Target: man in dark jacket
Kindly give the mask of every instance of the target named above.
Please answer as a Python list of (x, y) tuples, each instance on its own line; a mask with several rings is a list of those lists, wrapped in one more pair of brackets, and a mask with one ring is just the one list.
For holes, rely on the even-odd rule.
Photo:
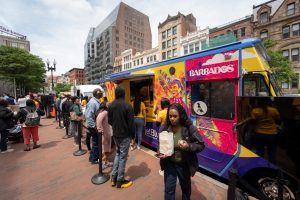
[(13, 149), (7, 149), (7, 145), (8, 129), (11, 128), (12, 128), (13, 124), (12, 125), (13, 113), (9, 108), (8, 110), (8, 103), (6, 100), (2, 99), (0, 99), (0, 137), (1, 135), (0, 143), (0, 147), (1, 153), (4, 153), (13, 151)]
[(113, 166), (111, 181), (112, 186), (117, 186), (117, 188), (125, 188), (129, 187), (133, 184), (132, 181), (126, 180), (124, 179), (125, 169), (131, 138), (135, 137), (134, 136), (134, 114), (132, 106), (129, 103), (125, 102), (125, 90), (119, 85), (115, 90), (115, 95), (116, 99), (112, 102), (108, 109), (108, 123), (112, 126), (113, 132), (113, 138), (116, 145), (117, 150)]
[(67, 95), (66, 98), (67, 99), (62, 101), (64, 101), (61, 105), (61, 109), (63, 120), (63, 124), (66, 129), (66, 134), (65, 138), (71, 137), (71, 135), (69, 133), (70, 117), (70, 110), (73, 104), (71, 101), (70, 96), (71, 95)]

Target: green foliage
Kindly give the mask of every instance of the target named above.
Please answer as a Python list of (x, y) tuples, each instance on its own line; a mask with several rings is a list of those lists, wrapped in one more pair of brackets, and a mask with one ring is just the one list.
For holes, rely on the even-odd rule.
[(36, 92), (40, 91), (40, 88), (44, 86), (44, 76), (46, 72), (44, 67), (44, 63), (40, 57), (31, 54), (25, 50), (13, 47), (0, 46), (0, 79), (8, 80), (12, 81), (15, 77), (16, 85), (20, 85), (25, 88), (27, 92), (29, 91)]
[(70, 92), (71, 88), (72, 85), (70, 84), (66, 84), (59, 83), (54, 87), (54, 91), (55, 89), (56, 93), (65, 92)]
[(264, 47), (266, 48), (268, 53), (270, 57), (271, 58), (269, 62), (268, 62), (276, 78), (279, 82), (288, 82), (292, 79), (296, 77), (296, 75), (295, 73), (291, 62), (283, 56), (282, 51), (274, 51), (273, 48), (275, 47), (276, 43), (276, 42), (271, 39), (265, 39), (263, 42)]

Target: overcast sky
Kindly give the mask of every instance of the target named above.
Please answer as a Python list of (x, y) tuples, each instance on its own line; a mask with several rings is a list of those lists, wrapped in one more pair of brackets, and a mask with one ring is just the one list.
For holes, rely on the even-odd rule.
[[(31, 44), (31, 53), (39, 56), (45, 61), (48, 57), (51, 62), (55, 58), (57, 62), (57, 74), (64, 73), (74, 67), (84, 68), (84, 62), (83, 58), (84, 48), (84, 44), (90, 27), (96, 27), (120, 2), (120, 0), (0, 0), (0, 25), (27, 36)], [(163, 22), (169, 14), (173, 16), (180, 12), (186, 15), (192, 12), (195, 17), (197, 25), (201, 29), (208, 26), (211, 28), (236, 20), (252, 13), (253, 5), (258, 5), (268, 0), (184, 0), (124, 0), (123, 2), (149, 16), (152, 33), (152, 43), (153, 47), (157, 45), (157, 35), (159, 22)]]

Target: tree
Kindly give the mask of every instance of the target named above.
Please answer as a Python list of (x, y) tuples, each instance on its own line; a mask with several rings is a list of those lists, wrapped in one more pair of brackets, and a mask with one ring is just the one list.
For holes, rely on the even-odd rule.
[(269, 64), (277, 80), (282, 83), (283, 82), (289, 82), (291, 79), (296, 78), (296, 74), (295, 73), (292, 65), (290, 61), (283, 56), (282, 51), (275, 51), (273, 50), (276, 45), (276, 42), (273, 40), (268, 38), (263, 41), (263, 44), (267, 51), (270, 57), (270, 61), (268, 61)]
[(8, 80), (12, 81), (16, 80), (16, 85), (25, 88), (26, 92), (32, 91), (33, 92), (38, 92), (43, 87), (44, 83), (44, 77), (46, 72), (44, 63), (40, 57), (31, 54), (25, 50), (13, 47), (0, 46), (0, 79)]
[(71, 84), (67, 84), (57, 83), (55, 87), (54, 86), (54, 91), (55, 89), (56, 93), (65, 92), (70, 92), (71, 88)]

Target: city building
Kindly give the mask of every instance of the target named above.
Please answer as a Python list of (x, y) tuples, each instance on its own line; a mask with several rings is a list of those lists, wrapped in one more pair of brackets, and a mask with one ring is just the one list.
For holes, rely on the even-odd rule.
[(115, 57), (120, 56), (123, 51), (128, 49), (132, 49), (135, 51), (141, 51), (152, 48), (152, 38), (150, 24), (148, 16), (122, 2), (95, 28), (91, 28), (88, 34), (84, 48), (85, 76), (87, 83), (92, 83), (103, 84), (105, 80), (105, 76), (113, 72), (113, 65), (115, 61)]
[(292, 62), (297, 78), (293, 79), (290, 83), (282, 83), (282, 87), (284, 90), (284, 92), (291, 93), (298, 93), (300, 87), (299, 83), (300, 65), (299, 53), (300, 43), (300, 2), (293, 0), (272, 0), (267, 2), (253, 7), (253, 16), (254, 32), (254, 36), (262, 39), (269, 38), (275, 41), (276, 45), (274, 50), (281, 50), (284, 56)]
[(132, 68), (136, 68), (141, 67), (147, 65), (153, 64), (154, 63), (159, 62), (158, 57), (159, 59), (159, 55), (158, 46), (157, 47), (143, 51), (144, 52), (137, 52), (134, 56), (133, 54), (132, 61)]
[(179, 56), (181, 55), (180, 48), (181, 50), (180, 42), (180, 38), (187, 35), (188, 32), (193, 32), (197, 30), (196, 23), (196, 19), (193, 15), (193, 14), (186, 15), (186, 16), (178, 12), (177, 16), (172, 16), (168, 15), (167, 19), (161, 23), (159, 23), (158, 30), (158, 42), (159, 56), (159, 60), (164, 60)]
[(113, 67), (113, 73), (117, 73), (122, 71), (122, 56), (117, 56), (116, 58), (115, 56), (115, 61)]
[[(2, 26), (0, 26), (0, 46), (16, 47), (17, 48), (24, 49), (28, 51), (30, 51), (30, 41), (27, 40), (27, 37), (19, 33), (17, 33), (13, 31)], [(13, 81), (4, 80), (0, 80), (0, 94), (5, 93), (7, 93), (11, 95), (16, 97), (20, 95), (25, 93), (24, 89), (20, 88), (19, 88), (15, 85)]]
[(181, 37), (180, 41), (181, 47), (181, 55), (184, 55), (196, 52), (203, 50), (203, 48), (204, 44), (208, 44), (209, 42), (209, 27), (207, 27), (201, 31), (199, 27), (198, 30), (194, 32), (188, 32), (186, 36), (182, 37)]
[(64, 84), (70, 84), (70, 80), (69, 76), (70, 72), (68, 72), (64, 74), (60, 74), (62, 75), (58, 77), (57, 82), (57, 83)]
[(71, 71), (70, 69), (68, 73), (69, 77), (69, 81), (72, 85), (76, 80), (76, 82), (77, 85), (81, 85), (85, 84), (85, 82), (84, 69), (80, 68), (72, 68)]
[(209, 34), (210, 39), (216, 38), (219, 36), (223, 36), (229, 33), (233, 33), (237, 40), (241, 40), (247, 38), (253, 37), (253, 31), (252, 16), (250, 15), (237, 20), (230, 22), (214, 28), (210, 29)]
[(54, 88), (52, 88), (52, 77), (51, 75), (47, 75), (47, 81), (46, 79), (47, 86), (46, 90), (47, 92), (54, 91), (55, 86), (57, 85), (58, 81), (60, 78), (61, 77), (57, 75), (53, 75), (53, 84)]

